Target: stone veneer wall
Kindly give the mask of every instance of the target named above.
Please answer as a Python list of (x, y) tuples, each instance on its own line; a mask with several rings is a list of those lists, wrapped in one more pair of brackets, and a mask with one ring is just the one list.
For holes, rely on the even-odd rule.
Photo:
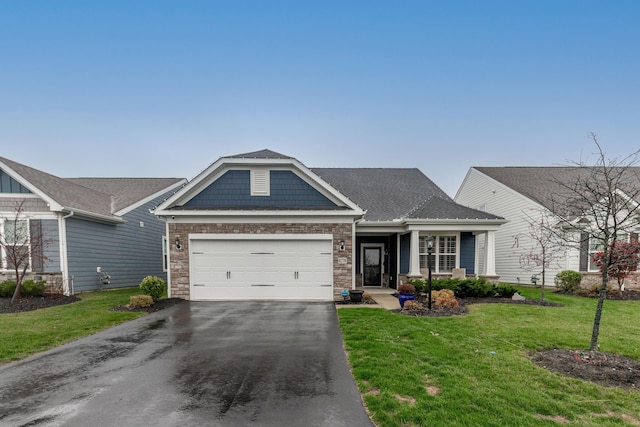
[[(188, 235), (209, 233), (216, 234), (333, 234), (333, 262), (334, 296), (338, 297), (343, 289), (352, 289), (352, 224), (303, 224), (291, 223), (269, 224), (198, 224), (169, 223), (169, 234), (168, 239), (170, 246), (170, 277), (171, 297), (190, 299), (189, 258), (189, 244)], [(176, 239), (180, 240), (182, 248), (178, 251), (173, 243)], [(345, 243), (345, 251), (339, 251), (339, 243), (343, 239)], [(347, 264), (338, 264), (338, 258), (347, 258)]]
[[(602, 277), (599, 272), (592, 272), (586, 273), (582, 272), (583, 276), (581, 283), (581, 287), (585, 289), (589, 289), (597, 285), (601, 285)], [(636, 272), (635, 273), (631, 273), (626, 277), (624, 281), (625, 285), (625, 289), (640, 289), (640, 273)], [(608, 286), (616, 290), (618, 289), (618, 284), (616, 278), (609, 278)]]

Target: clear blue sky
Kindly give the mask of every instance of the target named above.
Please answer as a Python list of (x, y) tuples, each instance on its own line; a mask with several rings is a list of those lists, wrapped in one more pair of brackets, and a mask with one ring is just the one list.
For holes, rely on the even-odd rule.
[(88, 176), (177, 176), (191, 179), (220, 156), (268, 148), (293, 156), (311, 167), (418, 167), (453, 197), (470, 166), (555, 165), (591, 157), (595, 147), (586, 134), (595, 131), (610, 157), (625, 155), (640, 148), (640, 1), (515, 1), (264, 1), (10, 1), (0, 1), (0, 155), (63, 177)]

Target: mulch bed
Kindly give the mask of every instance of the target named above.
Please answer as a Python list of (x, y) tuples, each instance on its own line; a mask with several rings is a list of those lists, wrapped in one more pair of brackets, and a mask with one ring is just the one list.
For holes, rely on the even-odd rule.
[[(76, 296), (49, 296), (45, 297), (24, 297), (12, 304), (10, 298), (0, 298), (0, 314), (7, 313), (15, 313), (31, 311), (46, 308), (72, 303), (81, 300)], [(168, 308), (185, 301), (179, 298), (167, 298), (155, 301), (153, 306), (141, 308), (142, 307), (130, 308), (126, 305), (118, 306), (111, 309), (114, 311), (148, 312), (149, 313), (159, 311)]]
[[(514, 300), (510, 298), (504, 298), (486, 297), (482, 298), (476, 297), (471, 297), (467, 298), (458, 298), (459, 307), (455, 308), (437, 308), (433, 305), (431, 310), (426, 309), (422, 310), (393, 310), (394, 312), (406, 315), (420, 317), (420, 316), (435, 317), (443, 317), (448, 316), (463, 315), (469, 312), (467, 306), (473, 304), (490, 303), (513, 304), (559, 307), (563, 305), (554, 302), (529, 299), (521, 300)], [(424, 301), (423, 304), (427, 305)]]
[[(609, 290), (606, 295), (606, 299), (611, 300), (620, 300), (633, 301), (640, 300), (640, 291), (635, 289), (628, 289), (630, 290), (621, 291), (617, 290), (613, 291)], [(598, 292), (593, 292), (589, 290), (585, 290), (578, 292), (578, 296), (588, 297), (593, 298), (598, 298)]]
[(111, 309), (112, 311), (127, 312), (145, 312), (150, 313), (159, 311), (173, 306), (182, 303), (186, 300), (179, 298), (163, 298), (155, 301), (153, 305), (149, 307), (130, 307), (127, 305), (116, 306)]
[(72, 303), (81, 300), (76, 296), (49, 296), (45, 297), (23, 297), (11, 304), (11, 298), (0, 298), (0, 314), (5, 313), (16, 313), (30, 311)]
[(538, 366), (563, 375), (596, 383), (604, 386), (630, 388), (636, 390), (640, 389), (640, 361), (618, 355), (601, 352), (592, 352), (576, 350), (566, 350), (554, 349), (540, 352), (533, 352), (529, 354), (530, 359)]

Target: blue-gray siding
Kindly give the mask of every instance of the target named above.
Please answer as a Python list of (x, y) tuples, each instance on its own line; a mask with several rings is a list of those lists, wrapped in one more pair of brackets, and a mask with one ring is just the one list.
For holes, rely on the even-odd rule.
[[(165, 223), (149, 212), (149, 209), (155, 207), (171, 193), (167, 193), (124, 215), (125, 224), (110, 225), (86, 221), (72, 217), (67, 220), (67, 250), (69, 273), (73, 278), (74, 292), (97, 289), (101, 286), (96, 268), (101, 267), (103, 272), (111, 274), (111, 283), (103, 288), (111, 288), (137, 286), (146, 275), (159, 276), (166, 280), (166, 275), (163, 271), (162, 238), (166, 230)], [(142, 220), (144, 227), (139, 226)]]
[(408, 274), (410, 266), (410, 251), (411, 233), (405, 234), (400, 236), (400, 269), (399, 274)]
[(43, 268), (43, 272), (47, 272), (52, 273), (61, 271), (60, 260), (60, 251), (58, 225), (58, 220), (41, 220), (41, 231), (46, 243), (43, 247), (43, 254), (46, 259)]
[(183, 206), (191, 208), (227, 207), (265, 207), (288, 208), (319, 207), (335, 207), (335, 204), (291, 171), (270, 171), (270, 196), (250, 196), (250, 170), (229, 170)]
[(8, 193), (17, 194), (32, 193), (28, 189), (23, 186), (17, 181), (7, 174), (4, 171), (0, 170), (0, 193)]
[(466, 274), (475, 274), (475, 236), (470, 232), (462, 232), (460, 239), (460, 268), (466, 268)]

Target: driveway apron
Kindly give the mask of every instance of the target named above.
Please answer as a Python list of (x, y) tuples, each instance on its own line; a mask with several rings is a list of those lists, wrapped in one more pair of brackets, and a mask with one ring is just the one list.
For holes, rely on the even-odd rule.
[(23, 426), (289, 426), (373, 426), (363, 407), (348, 366), (333, 304), (301, 302), (193, 302), (181, 304), (18, 362), (0, 367), (0, 425)]

